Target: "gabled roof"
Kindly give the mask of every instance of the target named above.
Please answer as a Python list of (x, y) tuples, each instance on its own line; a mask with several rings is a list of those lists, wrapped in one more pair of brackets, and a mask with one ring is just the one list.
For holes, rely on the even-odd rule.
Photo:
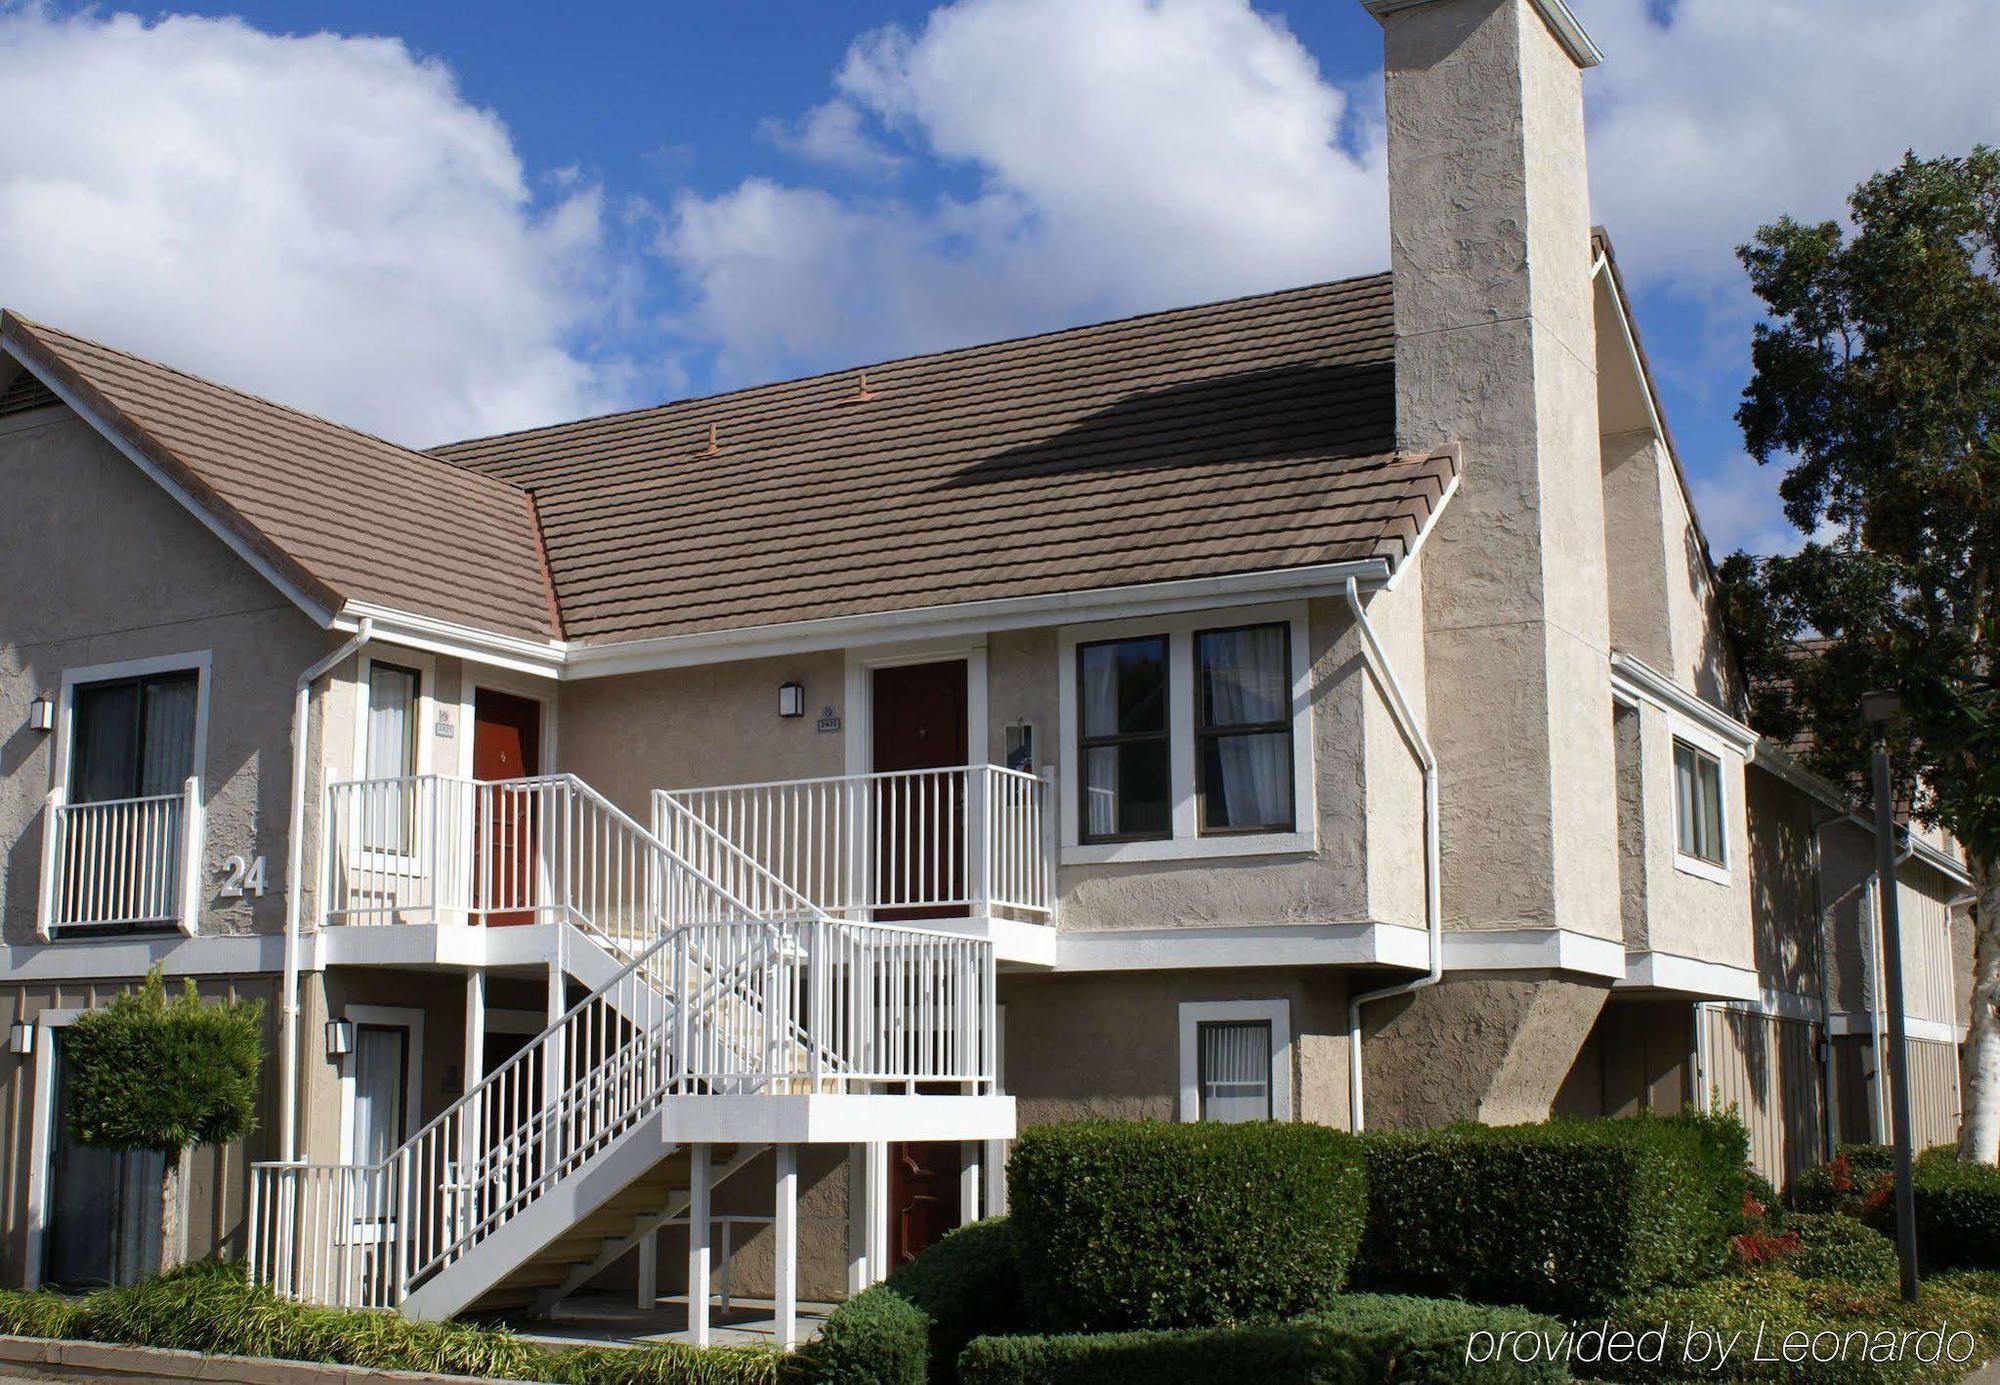
[(1408, 552), (1457, 473), (1454, 457), (1396, 455), (1390, 277), (1375, 275), (922, 356), (440, 448), (437, 456), (533, 491), (567, 637), (592, 643), (695, 634), (850, 615), (1381, 558), (1392, 566)]
[(547, 641), (555, 632), (528, 496), (504, 480), (476, 474), (355, 430), (36, 323), (10, 312), (0, 315), (0, 337), (39, 378), (74, 401), (118, 442), (158, 469), (232, 542), (328, 616), (350, 601), (361, 601), (513, 636)]

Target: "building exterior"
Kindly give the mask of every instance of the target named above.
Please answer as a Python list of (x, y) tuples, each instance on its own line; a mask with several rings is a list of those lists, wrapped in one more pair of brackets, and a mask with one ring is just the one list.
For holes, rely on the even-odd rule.
[[(958, 1221), (1005, 1207), (1004, 1143), (1025, 1125), (1077, 1116), (1306, 1120), (1349, 1128), (1736, 1105), (1779, 1182), (1841, 1140), (1881, 1136), (1884, 1032), (1869, 834), (1842, 796), (1748, 726), (1699, 527), (1610, 250), (1588, 219), (1581, 85), (1599, 54), (1559, 0), (1366, 0), (1386, 29), (1392, 248), (1387, 272), (414, 452), (9, 314), (0, 325), (0, 923), (0, 1084), (0, 1272), (14, 1284), (128, 1277), (158, 1253), (145, 1167), (74, 1146), (62, 1131), (62, 1026), (154, 967), (267, 1003), (267, 1119), (248, 1142), (194, 1158), (188, 1250), (239, 1254), (288, 1294), (430, 1315), (540, 1307), (591, 1284), (707, 1299), (713, 1275), (779, 1296), (851, 1291)], [(1955, 848), (1912, 832), (1899, 870), (1921, 1138), (1954, 1131), (1969, 948)]]

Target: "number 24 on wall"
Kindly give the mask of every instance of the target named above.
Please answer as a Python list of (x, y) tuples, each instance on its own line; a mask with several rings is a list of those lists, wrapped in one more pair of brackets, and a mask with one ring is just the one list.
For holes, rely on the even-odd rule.
[(221, 863), (222, 881), (218, 894), (222, 898), (239, 898), (247, 892), (261, 898), (266, 890), (266, 859), (261, 854), (247, 861), (242, 855), (232, 854)]

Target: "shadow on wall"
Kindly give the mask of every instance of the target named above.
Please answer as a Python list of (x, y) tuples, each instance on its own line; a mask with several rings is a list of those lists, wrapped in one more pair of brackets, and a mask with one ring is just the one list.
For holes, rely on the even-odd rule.
[(1387, 363), (1299, 365), (1230, 373), (1128, 394), (1105, 407), (1086, 413), (1054, 435), (996, 453), (964, 467), (936, 487), (947, 490), (1082, 474), (1120, 474), (1193, 464), (1222, 465), (1315, 458), (1360, 457), (1390, 452), (1394, 447), (1393, 367)]
[[(1741, 682), (1720, 619), (1703, 622), (1700, 655), (1694, 674), (1695, 690), (1700, 697), (1718, 707), (1734, 710)], [(1709, 556), (1699, 533), (1692, 523), (1684, 528), (1685, 562), (1697, 588), (1697, 596), (1707, 609), (1715, 609), (1716, 592), (1710, 573)]]

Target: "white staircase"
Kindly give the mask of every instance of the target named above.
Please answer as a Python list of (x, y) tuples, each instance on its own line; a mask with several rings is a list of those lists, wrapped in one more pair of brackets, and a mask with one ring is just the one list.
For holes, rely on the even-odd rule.
[[(471, 1310), (543, 1306), (578, 1286), (694, 1201), (690, 1156), (665, 1113), (673, 1097), (855, 1095), (928, 1090), (994, 1093), (994, 960), (990, 942), (920, 929), (833, 919), (718, 835), (702, 839), (703, 871), (571, 775), (489, 784), (434, 779), (347, 786), (350, 812), (329, 812), (328, 841), (348, 873), (329, 905), (384, 894), (466, 918), (534, 915), (615, 970), (560, 1018), (378, 1164), (261, 1163), (252, 1167), (247, 1255), (253, 1276), (294, 1300), (345, 1307), (390, 1308), (431, 1320)], [(477, 865), (503, 833), (533, 844), (533, 866), (507, 881)], [(369, 844), (394, 840), (410, 862), (393, 883), (367, 879)], [(760, 1152), (755, 1138), (709, 1147), (712, 1186)]]

